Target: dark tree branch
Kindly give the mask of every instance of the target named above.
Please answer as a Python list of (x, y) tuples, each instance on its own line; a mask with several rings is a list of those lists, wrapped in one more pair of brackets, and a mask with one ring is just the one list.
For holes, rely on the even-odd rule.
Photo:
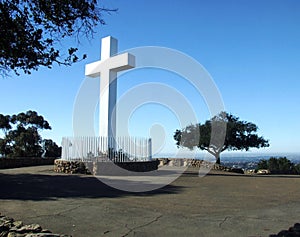
[(64, 52), (59, 45), (65, 37), (74, 37), (78, 44), (81, 37), (90, 39), (94, 36), (96, 26), (105, 24), (102, 14), (109, 14), (118, 10), (116, 9), (109, 9), (102, 7), (97, 7), (97, 0), (68, 0), (64, 1), (58, 0), (47, 0), (43, 1), (37, 0), (2, 0), (0, 3), (0, 19), (1, 23), (0, 34), (0, 71), (2, 76), (6, 76), (12, 71), (19, 75), (19, 71), (29, 74), (34, 70), (38, 70), (40, 66), (51, 68), (54, 63), (67, 66), (86, 58), (86, 55), (78, 56), (73, 46), (67, 49), (67, 56), (63, 57)]

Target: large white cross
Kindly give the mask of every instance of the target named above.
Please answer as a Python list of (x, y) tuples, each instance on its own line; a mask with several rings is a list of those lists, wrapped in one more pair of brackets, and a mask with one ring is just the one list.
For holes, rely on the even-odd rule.
[(116, 136), (116, 111), (117, 87), (117, 72), (124, 70), (130, 69), (135, 67), (135, 57), (128, 53), (124, 53), (117, 56), (118, 48), (118, 43), (116, 38), (109, 36), (102, 39), (101, 46), (101, 61), (97, 61), (93, 63), (86, 65), (85, 70), (85, 75), (92, 77), (100, 77), (100, 92), (99, 115), (99, 136), (108, 137), (112, 137)]

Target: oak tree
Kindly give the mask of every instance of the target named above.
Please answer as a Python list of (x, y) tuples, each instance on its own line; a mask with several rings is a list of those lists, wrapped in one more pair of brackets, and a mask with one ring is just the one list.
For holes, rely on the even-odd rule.
[(202, 124), (201, 123), (188, 126), (180, 130), (178, 129), (175, 131), (174, 138), (178, 147), (185, 147), (190, 149), (199, 148), (208, 152), (216, 158), (216, 163), (220, 165), (220, 153), (226, 150), (248, 150), (251, 148), (260, 148), (269, 146), (269, 142), (257, 134), (258, 127), (253, 123), (241, 120), (237, 117), (222, 111), (221, 113)]

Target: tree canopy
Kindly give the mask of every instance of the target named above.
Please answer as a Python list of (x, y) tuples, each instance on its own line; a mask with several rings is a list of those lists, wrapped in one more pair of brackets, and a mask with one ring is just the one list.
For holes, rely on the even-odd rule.
[(25, 73), (30, 74), (32, 70), (37, 70), (41, 66), (51, 68), (54, 63), (66, 65), (70, 65), (78, 60), (86, 58), (86, 55), (80, 56), (76, 55), (77, 47), (70, 47), (65, 51), (60, 48), (59, 44), (65, 37), (77, 37), (78, 40), (80, 36), (92, 37), (95, 32), (94, 30), (97, 25), (105, 24), (103, 17), (103, 13), (109, 13), (117, 10), (98, 7), (97, 0), (4, 0), (0, 2), (0, 20), (1, 24), (0, 33), (0, 71), (2, 75), (13, 71), (19, 76), (19, 69)]
[(257, 134), (258, 127), (253, 123), (245, 121), (241, 121), (238, 117), (232, 115), (225, 112), (223, 112), (202, 124), (198, 124), (190, 125), (180, 130), (178, 129), (175, 131), (174, 138), (178, 147), (185, 147), (190, 149), (199, 148), (208, 152), (216, 158), (216, 163), (220, 164), (220, 153), (226, 150), (248, 150), (251, 148), (260, 148), (269, 146), (269, 142)]
[[(47, 129), (51, 129), (49, 123), (40, 115), (34, 111), (28, 111), (25, 113), (20, 113), (16, 115), (4, 115), (0, 114), (0, 129), (2, 129), (4, 134), (4, 138), (0, 138), (0, 155), (7, 157), (40, 157), (44, 150), (45, 156), (52, 157), (59, 157), (61, 152), (60, 148), (52, 140), (46, 139), (44, 141), (39, 133), (40, 130)], [(44, 147), (42, 146), (44, 143)]]

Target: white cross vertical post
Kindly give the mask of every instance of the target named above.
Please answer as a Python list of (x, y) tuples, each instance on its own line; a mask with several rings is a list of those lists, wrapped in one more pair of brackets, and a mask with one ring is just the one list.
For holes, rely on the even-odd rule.
[(100, 77), (100, 92), (99, 115), (99, 136), (107, 137), (109, 141), (114, 141), (109, 143), (109, 148), (115, 148), (116, 124), (116, 112), (117, 88), (117, 72), (135, 67), (135, 57), (128, 53), (124, 53), (117, 56), (118, 48), (118, 43), (116, 38), (109, 36), (102, 39), (101, 48), (101, 61), (99, 61), (86, 65), (85, 72), (85, 76), (96, 77)]
[[(99, 135), (105, 137), (109, 137), (110, 140), (113, 135), (113, 132), (116, 132), (116, 108), (115, 110), (117, 91), (117, 72), (112, 70), (107, 70), (102, 73), (100, 81), (100, 91), (99, 114)], [(118, 50), (118, 43), (116, 39), (112, 37), (102, 38), (101, 47), (101, 61), (104, 61), (117, 54)]]

